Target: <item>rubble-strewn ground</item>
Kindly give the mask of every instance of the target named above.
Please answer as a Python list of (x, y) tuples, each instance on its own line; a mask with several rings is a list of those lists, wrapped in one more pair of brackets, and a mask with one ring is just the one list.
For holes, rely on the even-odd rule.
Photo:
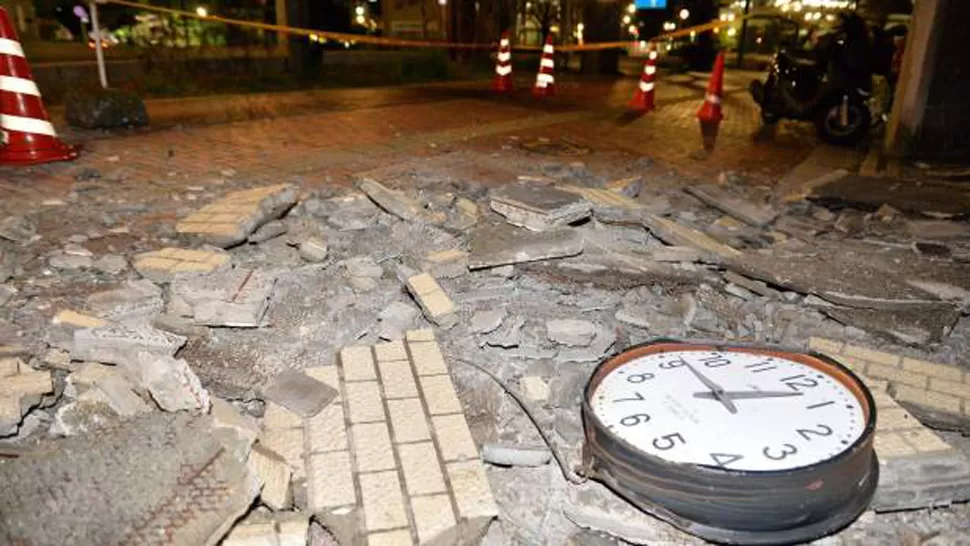
[[(900, 180), (841, 201), (827, 189), (816, 199), (785, 201), (774, 186), (790, 165), (775, 160), (756, 173), (742, 159), (716, 155), (701, 164), (653, 140), (660, 152), (617, 150), (610, 140), (597, 138), (612, 125), (577, 106), (523, 118), (524, 106), (470, 99), (364, 112), (367, 134), (349, 134), (347, 147), (312, 139), (312, 127), (361, 121), (344, 112), (309, 118), (301, 135), (299, 118), (125, 136), (104, 136), (80, 164), (49, 166), (31, 172), (0, 170), (0, 363), (0, 475), (16, 474), (1, 494), (0, 538), (26, 536), (51, 544), (65, 523), (54, 506), (35, 506), (48, 488), (61, 504), (106, 497), (100, 486), (162, 489), (153, 498), (111, 498), (111, 513), (73, 512), (78, 518), (106, 518), (100, 543), (141, 543), (112, 533), (141, 526), (141, 514), (175, 512), (165, 544), (216, 544), (254, 494), (252, 479), (263, 480), (260, 507), (233, 531), (227, 543), (261, 533), (308, 536), (311, 544), (334, 543), (316, 519), (307, 529), (306, 475), (265, 444), (278, 406), (308, 419), (334, 401), (333, 387), (293, 371), (334, 367), (341, 348), (402, 339), (410, 329), (434, 328), (475, 442), (486, 460), (540, 461), (487, 469), (499, 513), (484, 544), (692, 544), (700, 542), (654, 519), (630, 516), (627, 507), (599, 484), (570, 485), (542, 452), (548, 449), (528, 418), (481, 366), (530, 403), (536, 420), (571, 469), (578, 465), (583, 436), (579, 407), (583, 385), (598, 362), (625, 347), (661, 336), (768, 343), (806, 349), (812, 337), (846, 342), (845, 363), (864, 361), (874, 389), (887, 389), (921, 420), (936, 427), (961, 457), (970, 455), (970, 380), (970, 225), (952, 204), (968, 194), (960, 185), (923, 183), (918, 206), (884, 205), (877, 195)], [(817, 544), (970, 544), (970, 508), (949, 498), (925, 509), (864, 515), (853, 526)], [(111, 468), (72, 469), (124, 439), (139, 463), (124, 470), (152, 475), (113, 477)], [(729, 142), (735, 153), (781, 157), (793, 141), (782, 135), (780, 145)], [(380, 121), (399, 111), (415, 129), (389, 138)], [(203, 516), (177, 504), (184, 495), (202, 495)], [(688, 149), (700, 141), (689, 124), (673, 147)], [(750, 105), (737, 93), (734, 115), (750, 114)], [(183, 427), (207, 441), (185, 448), (186, 432)], [(58, 456), (58, 445), (80, 451), (77, 459)], [(281, 131), (288, 145), (257, 138)], [(35, 533), (44, 511), (55, 524)], [(424, 116), (445, 125), (431, 134)], [(657, 115), (674, 116), (677, 102)], [(950, 366), (917, 368), (924, 361)], [(508, 454), (502, 447), (535, 451)], [(250, 453), (261, 453), (257, 471)]]

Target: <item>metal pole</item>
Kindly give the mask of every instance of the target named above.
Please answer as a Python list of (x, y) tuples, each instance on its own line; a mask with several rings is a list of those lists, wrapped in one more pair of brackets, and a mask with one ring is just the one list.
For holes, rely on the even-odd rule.
[(746, 37), (748, 26), (748, 21), (747, 17), (749, 14), (751, 4), (751, 0), (745, 0), (744, 10), (742, 22), (742, 26), (739, 38), (737, 61), (738, 68), (743, 68), (743, 59), (746, 41)]
[(102, 45), (102, 38), (99, 23), (97, 7), (97, 3), (93, 1), (89, 4), (93, 28), (95, 35), (95, 48), (99, 75), (101, 84), (104, 89), (108, 89), (108, 84), (103, 52)]

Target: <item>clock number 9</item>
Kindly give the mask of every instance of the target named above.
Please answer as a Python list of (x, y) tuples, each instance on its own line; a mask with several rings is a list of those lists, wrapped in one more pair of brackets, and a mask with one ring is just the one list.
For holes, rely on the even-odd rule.
[(683, 359), (678, 357), (678, 359), (660, 363), (658, 368), (665, 369), (672, 369), (684, 366), (688, 363)]
[(782, 448), (779, 454), (772, 454), (772, 447), (766, 447), (763, 449), (763, 453), (766, 458), (773, 460), (782, 460), (786, 458), (790, 455), (793, 455), (797, 453), (797, 448), (791, 444), (785, 443)]
[(673, 448), (677, 443), (684, 444), (686, 443), (682, 436), (678, 432), (673, 434), (665, 435), (659, 438), (654, 439), (652, 443), (656, 449), (665, 451)]
[(650, 416), (646, 414), (635, 414), (622, 418), (619, 423), (628, 427), (635, 426), (640, 424), (644, 424), (650, 421)]
[(655, 378), (652, 373), (640, 373), (638, 374), (632, 374), (627, 377), (627, 381), (631, 383), (642, 383), (647, 380)]

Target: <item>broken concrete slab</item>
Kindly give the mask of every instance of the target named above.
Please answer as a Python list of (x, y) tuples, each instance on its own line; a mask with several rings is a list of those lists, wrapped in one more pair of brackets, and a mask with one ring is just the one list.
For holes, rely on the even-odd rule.
[(273, 220), (261, 226), (252, 233), (248, 238), (248, 243), (258, 244), (268, 241), (283, 235), (288, 231), (287, 225), (283, 222), (279, 220)]
[(36, 235), (36, 225), (24, 216), (9, 216), (0, 220), (0, 239), (4, 239), (16, 243), (26, 243), (31, 241)]
[(588, 346), (596, 334), (598, 329), (594, 323), (588, 321), (569, 319), (555, 319), (546, 322), (547, 335), (548, 339), (564, 345), (575, 346)]
[(290, 370), (276, 375), (267, 387), (263, 388), (263, 395), (266, 399), (276, 403), (303, 417), (311, 417), (317, 414), (337, 397), (339, 393), (328, 385), (301, 372)]
[(537, 402), (546, 402), (551, 393), (548, 383), (540, 377), (536, 376), (525, 376), (520, 379), (519, 383), (526, 397), (530, 400)]
[(492, 347), (509, 348), (518, 347), (521, 341), (521, 331), (525, 324), (525, 319), (521, 317), (516, 317), (509, 321), (506, 321), (504, 325), (491, 333), (484, 337), (484, 344)]
[(457, 249), (443, 250), (445, 251), (433, 252), (425, 255), (422, 261), (422, 270), (437, 278), (456, 278), (468, 273), (468, 253)]
[(668, 244), (676, 246), (692, 246), (721, 259), (739, 256), (741, 254), (738, 250), (718, 242), (707, 235), (697, 230), (669, 219), (653, 215), (646, 215), (643, 220), (643, 225), (648, 229), (658, 238)]
[(137, 281), (129, 281), (123, 288), (92, 294), (87, 298), (86, 307), (98, 317), (111, 322), (118, 322), (150, 324), (155, 316), (161, 313), (165, 306), (161, 289), (147, 279), (142, 279)]
[[(0, 542), (14, 544), (63, 544), (66, 537), (79, 544), (124, 544), (128, 543), (168, 545), (196, 544), (209, 546), (217, 543), (233, 524), (251, 505), (258, 492), (258, 482), (244, 464), (233, 458), (211, 434), (211, 417), (188, 414), (152, 412), (100, 429), (95, 433), (47, 443), (0, 466), (0, 479), (8, 495), (0, 495)], [(61, 514), (59, 518), (49, 518), (51, 513)]]
[(24, 415), (39, 403), (42, 395), (53, 392), (53, 385), (51, 371), (36, 371), (25, 364), (17, 357), (0, 357), (0, 437), (15, 434)]
[(357, 182), (357, 187), (362, 191), (381, 208), (405, 221), (439, 224), (446, 222), (446, 215), (442, 213), (434, 213), (427, 211), (420, 202), (407, 196), (402, 192), (392, 190), (373, 180), (363, 179)]
[(349, 276), (353, 277), (376, 278), (382, 277), (384, 272), (383, 268), (370, 256), (360, 256), (348, 259), (341, 262)]
[(635, 176), (609, 181), (604, 185), (604, 189), (614, 192), (629, 198), (634, 199), (638, 197), (642, 189), (644, 177), (637, 175)]
[(781, 298), (780, 292), (768, 286), (765, 282), (748, 278), (731, 271), (725, 271), (723, 275), (726, 282), (736, 285), (761, 296), (777, 299)]
[(856, 175), (848, 175), (814, 188), (808, 199), (824, 206), (850, 207), (862, 210), (874, 211), (886, 203), (899, 210), (941, 216), (954, 216), (970, 213), (970, 192), (960, 184), (941, 183), (923, 179), (920, 183), (891, 177), (872, 177)]
[(876, 309), (863, 309), (829, 305), (817, 306), (818, 310), (839, 322), (869, 331), (909, 345), (923, 345), (929, 343), (937, 343), (949, 336), (961, 314), (959, 306), (943, 302), (912, 303), (892, 310)]
[(263, 504), (274, 510), (286, 510), (290, 505), (292, 500), (291, 487), (291, 479), (292, 471), (283, 457), (263, 445), (257, 444), (251, 450), (248, 463), (251, 470), (259, 479), (262, 484), (260, 492), (260, 498)]
[(407, 279), (407, 288), (418, 303), (428, 320), (437, 325), (447, 329), (457, 324), (456, 306), (433, 277), (425, 272)]
[(400, 301), (395, 301), (381, 311), (377, 318), (380, 320), (379, 327), (378, 336), (382, 339), (390, 341), (397, 340), (404, 338), (405, 332), (412, 328), (415, 320), (421, 312), (412, 304), (408, 304)]
[(706, 204), (743, 221), (755, 227), (765, 227), (772, 223), (777, 216), (777, 212), (759, 206), (735, 195), (715, 185), (703, 185), (697, 186), (691, 185), (685, 187), (685, 191), (697, 198)]
[(547, 449), (527, 449), (508, 447), (490, 443), (483, 446), (481, 453), (482, 460), (488, 463), (496, 466), (511, 467), (536, 467), (546, 465), (551, 459), (551, 452)]
[(252, 328), (260, 327), (270, 301), (277, 278), (277, 272), (266, 270), (258, 270), (239, 267), (220, 271), (209, 275), (182, 275), (173, 280), (171, 287), (172, 299), (179, 298), (192, 307), (192, 315), (196, 323), (201, 325)]
[(84, 360), (116, 364), (122, 364), (134, 359), (140, 350), (172, 357), (186, 341), (185, 337), (172, 334), (144, 325), (111, 324), (103, 327), (75, 330), (74, 335), (74, 345), (70, 356), (75, 360)]
[(542, 232), (532, 232), (503, 225), (482, 227), (473, 232), (470, 245), (469, 269), (478, 269), (578, 255), (583, 252), (583, 240), (581, 235), (573, 229), (559, 228)]
[(113, 275), (117, 275), (125, 271), (128, 267), (128, 262), (125, 257), (117, 254), (106, 254), (95, 260), (92, 265), (93, 268), (104, 273)]
[(62, 310), (52, 318), (52, 324), (59, 325), (64, 325), (75, 328), (95, 328), (108, 325), (109, 322), (100, 318), (82, 314), (72, 310)]
[(210, 414), (213, 420), (213, 434), (239, 461), (243, 462), (247, 460), (250, 450), (260, 431), (260, 426), (253, 417), (244, 414), (226, 400), (215, 396), (210, 396)]
[(181, 273), (196, 273), (207, 274), (228, 266), (232, 258), (227, 252), (220, 250), (194, 250), (169, 247), (160, 250), (137, 254), (134, 259), (133, 266), (141, 275), (157, 283), (169, 283), (175, 275)]
[(184, 360), (147, 352), (139, 352), (134, 360), (128, 360), (120, 364), (132, 380), (148, 392), (161, 409), (168, 411), (195, 410), (208, 411), (210, 402), (207, 390), (202, 387), (199, 379)]
[(503, 308), (477, 312), (472, 316), (469, 328), (474, 333), (483, 334), (487, 334), (492, 332), (499, 328), (507, 315), (507, 311)]
[(233, 192), (187, 216), (176, 224), (177, 233), (204, 241), (222, 248), (227, 248), (242, 243), (259, 227), (269, 221), (279, 218), (297, 202), (299, 191), (298, 187), (288, 184), (276, 185)]
[(557, 362), (566, 363), (586, 363), (599, 362), (616, 341), (616, 336), (614, 331), (604, 328), (599, 328), (593, 341), (587, 347), (571, 347), (561, 350), (556, 356)]
[(560, 226), (566, 225), (589, 217), (591, 210), (588, 202), (576, 194), (548, 186), (516, 183), (504, 186), (493, 191), (491, 195), (490, 206), (494, 211), (505, 217), (506, 221), (513, 225), (522, 227), (534, 231), (544, 231)]

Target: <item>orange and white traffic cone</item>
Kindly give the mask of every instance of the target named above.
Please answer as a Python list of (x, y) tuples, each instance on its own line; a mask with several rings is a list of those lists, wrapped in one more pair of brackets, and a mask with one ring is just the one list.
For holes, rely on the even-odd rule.
[(72, 160), (79, 156), (77, 149), (59, 140), (45, 108), (39, 91), (34, 81), (18, 37), (5, 8), (0, 7), (0, 138), (0, 165), (31, 165), (55, 161)]
[(636, 91), (628, 106), (632, 110), (641, 113), (651, 112), (655, 109), (654, 99), (655, 91), (655, 82), (657, 52), (653, 49), (648, 52), (648, 57), (644, 64), (642, 75)]
[(697, 117), (700, 123), (702, 133), (704, 149), (706, 153), (711, 153), (715, 147), (720, 123), (723, 119), (722, 104), (725, 57), (724, 52), (720, 52), (717, 56), (711, 78), (706, 91), (704, 103), (697, 113)]
[(508, 93), (512, 91), (512, 81), (511, 50), (508, 31), (503, 33), (499, 44), (499, 48), (495, 70), (495, 75), (492, 82), (492, 90), (498, 93)]
[(555, 92), (554, 87), (554, 78), (553, 74), (554, 66), (554, 49), (552, 36), (550, 33), (547, 37), (541, 56), (540, 65), (535, 84), (532, 91), (533, 95), (541, 98), (554, 96)]

